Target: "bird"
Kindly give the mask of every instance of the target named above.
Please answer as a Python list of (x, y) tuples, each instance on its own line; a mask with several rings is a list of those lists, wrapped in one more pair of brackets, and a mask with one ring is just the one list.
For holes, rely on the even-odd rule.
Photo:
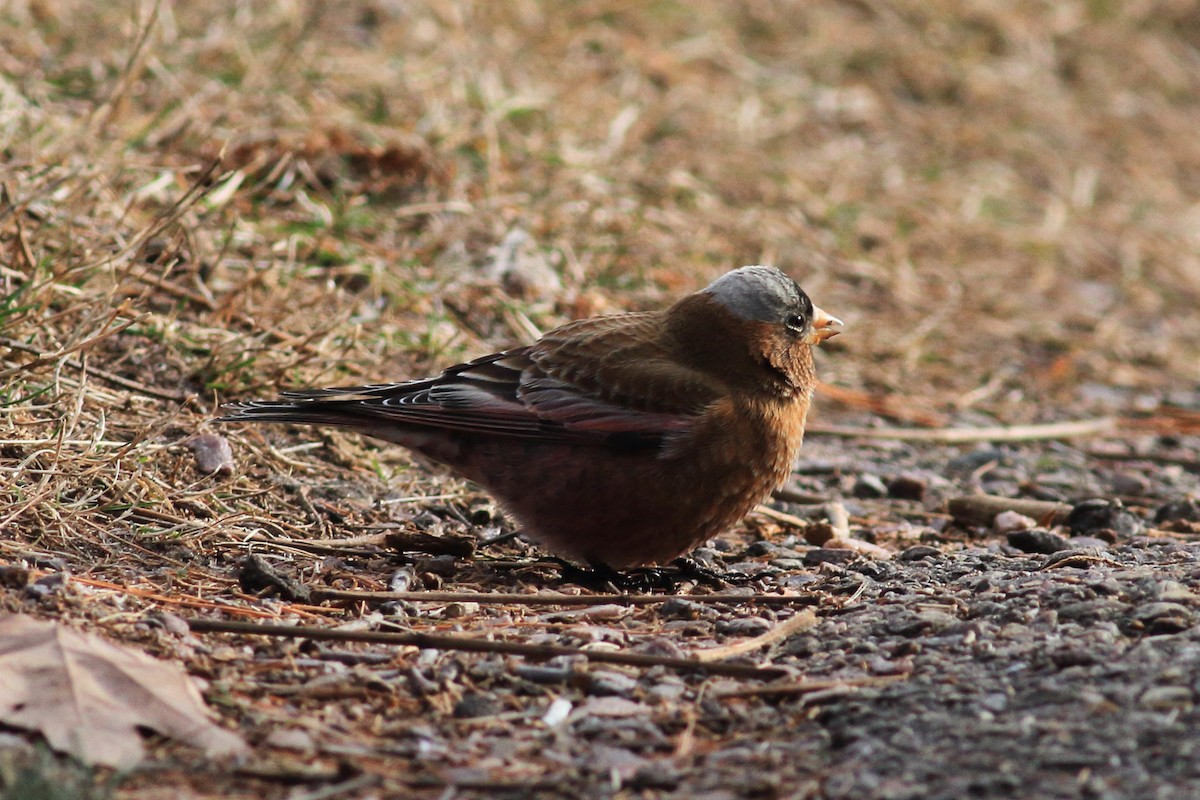
[(812, 348), (841, 331), (844, 323), (814, 305), (797, 283), (776, 267), (755, 265), (728, 271), (701, 290), (658, 310), (577, 319), (546, 333), (536, 343), (494, 353), (450, 367), (434, 377), (394, 383), (282, 391), (278, 400), (250, 400), (225, 404), (220, 422), (270, 422), (341, 427), (405, 447), (485, 488), (515, 519), (524, 535), (553, 554), (616, 570), (672, 563), (738, 521), (786, 480), (799, 452), (816, 381)]

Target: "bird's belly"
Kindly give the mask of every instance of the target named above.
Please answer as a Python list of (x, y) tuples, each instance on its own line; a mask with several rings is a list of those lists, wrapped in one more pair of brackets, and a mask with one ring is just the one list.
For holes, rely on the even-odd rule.
[(666, 562), (684, 554), (741, 518), (785, 477), (790, 466), (789, 454), (773, 454), (761, 462), (711, 450), (686, 453), (665, 460), (657, 457), (656, 451), (620, 452), (566, 445), (497, 440), (464, 446), (461, 461), (453, 466), (490, 491), (519, 520), (528, 536), (555, 552), (619, 568)]

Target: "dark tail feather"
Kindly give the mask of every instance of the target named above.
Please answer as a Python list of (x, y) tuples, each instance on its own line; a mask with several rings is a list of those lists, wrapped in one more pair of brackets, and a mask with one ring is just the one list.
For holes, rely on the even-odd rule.
[(223, 405), (222, 410), (227, 413), (214, 419), (215, 422), (269, 422), (311, 425), (328, 425), (351, 428), (362, 428), (370, 426), (370, 420), (363, 415), (354, 413), (352, 403), (304, 402), (294, 403), (275, 401), (243, 401)]

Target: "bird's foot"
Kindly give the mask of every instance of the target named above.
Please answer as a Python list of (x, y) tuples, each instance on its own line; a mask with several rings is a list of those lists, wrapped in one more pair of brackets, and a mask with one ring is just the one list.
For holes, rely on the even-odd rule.
[(618, 593), (660, 591), (676, 591), (680, 583), (689, 581), (715, 588), (727, 588), (741, 576), (734, 576), (732, 580), (690, 558), (685, 557), (674, 560), (670, 566), (638, 568), (620, 571), (602, 562), (592, 561), (585, 568), (560, 559), (550, 559), (559, 565), (563, 579), (594, 591)]
[(674, 560), (671, 565), (677, 570), (676, 579), (691, 579), (700, 584), (714, 588), (721, 589), (727, 588), (732, 584), (738, 584), (743, 576), (739, 575), (724, 575), (709, 567), (705, 566), (695, 559), (687, 556), (683, 556)]
[(589, 562), (588, 566), (584, 567), (556, 557), (545, 559), (558, 565), (563, 581), (577, 584), (591, 591), (609, 593), (618, 593), (629, 590), (626, 585), (626, 576), (617, 570), (601, 562)]

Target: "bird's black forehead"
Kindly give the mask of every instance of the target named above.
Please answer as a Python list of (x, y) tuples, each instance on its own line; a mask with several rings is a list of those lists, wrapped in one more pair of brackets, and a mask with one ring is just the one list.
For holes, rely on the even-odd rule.
[(767, 322), (782, 322), (789, 315), (799, 312), (808, 315), (812, 313), (812, 302), (794, 281), (779, 270), (768, 266), (746, 266), (725, 274), (703, 290), (729, 310), (743, 319)]

